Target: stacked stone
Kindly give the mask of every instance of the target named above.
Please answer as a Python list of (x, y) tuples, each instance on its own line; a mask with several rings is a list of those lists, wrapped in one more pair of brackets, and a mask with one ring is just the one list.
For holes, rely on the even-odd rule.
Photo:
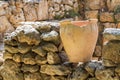
[(49, 19), (61, 19), (66, 17), (66, 18), (70, 17), (68, 18), (72, 17), (75, 17), (80, 15), (78, 14), (79, 8), (79, 1), (77, 0), (48, 0), (49, 10), (48, 8), (49, 15)]
[(120, 74), (119, 76), (120, 72), (120, 66), (114, 67), (110, 68), (112, 67), (108, 68), (110, 67), (104, 67), (106, 66), (102, 65), (102, 62), (88, 62), (84, 64), (83, 64), (76, 68), (75, 69), (70, 76), (68, 80), (119, 80)]
[(44, 22), (41, 23), (37, 22), (33, 22), (33, 25), (31, 22), (30, 24), (28, 23), (23, 24), (23, 23), (13, 32), (5, 37), (4, 44), (5, 42), (5, 51), (3, 57), (5, 60), (3, 64), (0, 68), (0, 73), (3, 78), (3, 80), (66, 80), (67, 76), (71, 73), (71, 68), (61, 64), (64, 63), (59, 55), (60, 54), (62, 54), (62, 48), (60, 47), (59, 46), (61, 42), (60, 41), (58, 29), (59, 29), (59, 25), (58, 23)]
[(104, 44), (103, 49), (102, 55), (103, 59), (103, 64), (108, 67), (117, 66), (120, 64), (120, 57), (119, 59), (120, 55), (120, 29), (112, 28), (106, 28), (104, 31), (104, 42), (103, 46)]

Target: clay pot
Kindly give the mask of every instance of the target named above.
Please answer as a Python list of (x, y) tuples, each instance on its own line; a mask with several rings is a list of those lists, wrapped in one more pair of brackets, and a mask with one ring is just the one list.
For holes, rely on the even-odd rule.
[(65, 50), (70, 62), (78, 63), (79, 62), (86, 62), (91, 60), (95, 47), (97, 40), (98, 36), (98, 32), (97, 19), (90, 19), (92, 20), (80, 21), (64, 21), (60, 22), (61, 27), (60, 28), (60, 36)]

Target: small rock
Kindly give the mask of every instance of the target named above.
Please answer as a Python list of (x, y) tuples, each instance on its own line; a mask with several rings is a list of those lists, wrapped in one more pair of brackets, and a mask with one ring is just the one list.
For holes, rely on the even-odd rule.
[(96, 45), (94, 53), (94, 56), (99, 57), (103, 56), (102, 55), (102, 50), (101, 46), (97, 45)]
[(56, 3), (61, 4), (62, 0), (52, 0)]
[(33, 4), (27, 3), (29, 4), (26, 4), (23, 8), (26, 21), (36, 21), (37, 19), (37, 15), (35, 7)]
[[(105, 45), (103, 46), (103, 50), (102, 54), (103, 62), (105, 61), (103, 60), (107, 60), (107, 62), (110, 61), (109, 66), (108, 63), (102, 63), (105, 65), (103, 66), (107, 66), (110, 67), (114, 65), (114, 66), (118, 66), (116, 65), (120, 63), (120, 59), (119, 56), (120, 58), (120, 53), (119, 52), (120, 48), (119, 45), (120, 47), (120, 42), (115, 40), (111, 41), (110, 41)], [(113, 64), (112, 65), (112, 63), (113, 63)], [(110, 64), (111, 64), (111, 65), (110, 66)]]
[(93, 9), (91, 10), (96, 10), (100, 9), (100, 0), (85, 0), (85, 8), (88, 10)]
[(60, 57), (62, 62), (68, 62), (69, 60), (67, 55), (65, 51), (60, 51), (62, 52), (58, 53), (59, 57)]
[(43, 73), (50, 75), (67, 75), (71, 73), (70, 69), (67, 67), (59, 65), (41, 65), (41, 67), (40, 72)]
[(73, 9), (71, 6), (67, 5), (65, 5), (65, 10), (68, 11), (69, 11)]
[(0, 5), (0, 16), (5, 15), (6, 12), (5, 11), (2, 5)]
[(118, 23), (120, 20), (120, 13), (116, 13), (118, 14), (115, 14), (115, 19)]
[(51, 27), (49, 23), (47, 22), (43, 22), (41, 23), (35, 24), (34, 26), (38, 31), (42, 33), (45, 32), (49, 32), (51, 29)]
[(36, 64), (35, 60), (34, 53), (27, 53), (23, 55), (22, 58), (22, 62), (26, 63), (24, 64), (28, 64), (35, 65)]
[(23, 8), (24, 5), (23, 5), (22, 1), (18, 0), (20, 1), (16, 1), (15, 4), (17, 8)]
[(73, 0), (63, 0), (63, 4), (70, 5), (68, 6), (73, 6)]
[(65, 77), (61, 76), (52, 76), (50, 80), (67, 80)]
[(5, 45), (5, 50), (6, 50), (11, 53), (18, 53), (18, 48), (17, 47), (13, 47), (8, 45)]
[(3, 53), (3, 57), (6, 61), (6, 59), (12, 59), (13, 58), (13, 54), (10, 53), (6, 51)]
[(114, 71), (113, 70), (108, 68), (109, 69), (106, 69), (102, 66), (100, 66), (96, 69), (95, 74), (96, 78), (99, 80), (113, 80), (112, 76), (114, 76)]
[(87, 80), (88, 76), (89, 78), (89, 73), (80, 66), (76, 68), (72, 73), (70, 77), (70, 80)]
[(29, 50), (30, 52), (31, 46), (25, 43), (19, 43), (18, 46), (18, 51), (23, 54), (27, 53)]
[(33, 73), (38, 71), (39, 70), (39, 66), (38, 65), (34, 65), (22, 64), (21, 70), (24, 72), (29, 72)]
[(119, 65), (115, 68), (115, 72), (120, 76), (120, 65)]
[(96, 62), (88, 62), (85, 66), (85, 70), (92, 76), (94, 76), (96, 68), (101, 65), (100, 63)]
[(6, 16), (0, 16), (0, 25), (1, 23), (0, 28), (0, 33), (10, 32), (14, 31), (14, 28), (13, 27), (8, 20)]
[(89, 78), (86, 80), (97, 80), (99, 79), (93, 78)]
[(55, 53), (49, 52), (47, 55), (47, 60), (49, 64), (59, 64), (61, 62), (60, 58), (57, 53)]
[(4, 43), (7, 45), (13, 46), (17, 46), (18, 44), (19, 43), (15, 40), (12, 40), (4, 39)]
[(100, 21), (103, 22), (114, 22), (114, 14), (112, 13), (106, 12), (104, 12), (100, 14)]
[(107, 0), (107, 4), (109, 12), (110, 11), (114, 11), (114, 10), (120, 3), (120, 1), (118, 0)]
[(103, 23), (103, 25), (105, 29), (108, 28), (116, 28), (116, 24), (115, 23), (111, 23), (107, 22), (109, 23)]
[[(3, 78), (3, 80), (24, 80), (23, 77), (23, 75), (20, 71), (19, 67), (20, 65), (12, 60), (8, 60), (10, 59), (6, 60), (5, 60), (3, 64), (0, 68), (0, 73)], [(11, 74), (12, 74), (12, 75), (11, 76)]]
[(47, 51), (50, 52), (54, 52), (58, 51), (57, 47), (53, 44), (51, 43), (47, 43), (49, 44), (44, 44), (42, 47), (42, 49)]
[[(43, 0), (39, 2), (39, 5), (37, 11), (38, 16), (38, 20), (44, 20), (48, 19), (48, 1), (44, 0)], [(44, 6), (44, 7), (43, 8), (43, 6)]]
[(29, 44), (27, 45), (38, 45), (40, 42), (40, 36), (38, 31), (30, 25), (24, 25), (20, 26), (14, 31), (18, 33), (17, 35), (18, 39), (19, 42), (24, 43), (25, 42)]
[(24, 80), (43, 80), (40, 75), (41, 74), (37, 72), (35, 73), (28, 73), (30, 72), (24, 74)]
[(41, 38), (42, 39), (45, 41), (50, 41), (55, 43), (59, 43), (59, 34), (55, 31), (50, 31), (52, 32), (42, 33)]
[(54, 9), (55, 11), (59, 11), (60, 9), (60, 5), (58, 4), (54, 4)]
[(46, 74), (41, 73), (42, 80), (51, 80), (51, 76)]
[(98, 17), (98, 11), (85, 11), (85, 15), (87, 19), (97, 19)]
[(104, 35), (103, 34), (104, 39), (108, 41), (113, 40), (120, 40), (120, 29), (112, 28), (106, 28), (103, 33)]
[(103, 65), (107, 67), (107, 66), (110, 67), (115, 67), (117, 64), (110, 60), (104, 59), (103, 61)]
[(44, 57), (40, 57), (42, 56), (37, 55), (35, 58), (37, 64), (42, 65), (47, 63), (47, 59)]
[(32, 51), (43, 57), (46, 56), (46, 52), (40, 47), (42, 46), (34, 46), (32, 49)]
[(22, 54), (18, 53), (13, 55), (13, 59), (14, 61), (20, 63), (18, 62), (22, 62), (21, 58), (22, 56)]
[(20, 8), (16, 8), (11, 12), (15, 12), (10, 16), (10, 22), (14, 25), (18, 25), (20, 21), (21, 22), (24, 22), (25, 20), (24, 13), (22, 9)]

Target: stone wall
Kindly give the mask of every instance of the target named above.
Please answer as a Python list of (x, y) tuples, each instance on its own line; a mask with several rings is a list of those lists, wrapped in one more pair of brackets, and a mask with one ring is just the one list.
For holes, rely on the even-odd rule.
[(5, 50), (3, 56), (5, 60), (1, 66), (0, 67), (0, 80), (119, 80), (120, 76), (120, 65), (119, 67), (120, 61), (120, 52), (119, 54), (120, 48), (120, 29), (110, 28), (105, 29), (104, 34), (105, 43), (104, 41), (102, 60), (103, 61), (92, 61), (82, 64), (76, 65), (72, 63), (65, 63), (69, 61), (68, 60), (63, 47), (61, 43), (59, 32), (59, 22), (24, 22), (20, 24), (20, 25), (15, 31), (7, 35), (4, 40), (5, 46)]
[(2, 1), (0, 1), (0, 25), (1, 23), (0, 30), (1, 39), (2, 37), (4, 32), (10, 32), (14, 31), (14, 30), (19, 24), (19, 22), (30, 21), (35, 21), (52, 20), (60, 20), (66, 18), (72, 18), (75, 20), (83, 20), (87, 19), (94, 18), (98, 19), (99, 31), (99, 37), (95, 52), (94, 56), (100, 57), (101, 55), (102, 46), (104, 41), (103, 42), (103, 37), (102, 33), (105, 27), (106, 28), (118, 28), (120, 27), (119, 18), (120, 10), (119, 12), (120, 6), (120, 1), (118, 0), (10, 0), (6, 2)]
[(4, 38), (3, 37), (3, 33), (7, 32), (11, 32), (15, 30), (13, 29), (16, 28), (19, 24), (19, 22), (32, 21), (37, 21), (48, 20), (52, 20), (57, 19), (57, 20), (65, 18), (71, 18), (75, 17), (79, 15), (78, 12), (79, 11), (78, 2), (77, 0), (66, 0), (68, 1), (62, 0), (10, 0), (6, 1), (0, 1), (0, 39)]
[[(120, 43), (120, 30), (117, 28), (120, 28), (120, 0), (28, 0), (19, 0), (13, 1), (15, 0), (10, 0), (7, 2), (0, 1), (0, 35), (3, 35), (4, 32), (14, 32), (8, 35), (5, 40), (5, 49), (4, 58), (5, 60), (3, 64), (0, 68), (0, 80), (35, 80), (89, 80), (119, 80), (120, 76), (120, 65), (119, 67), (120, 61), (119, 57), (120, 51), (120, 47), (119, 49)], [(97, 57), (101, 57), (102, 61), (89, 62), (81, 65), (77, 67), (72, 66), (74, 65), (63, 63), (68, 60), (66, 60), (65, 52), (62, 45), (60, 44), (61, 42), (59, 38), (59, 24), (57, 23), (45, 22), (45, 24), (40, 22), (40, 21), (47, 20), (60, 20), (65, 18), (72, 18), (75, 20), (83, 20), (87, 19), (94, 18), (98, 19), (99, 35), (99, 36), (95, 51), (93, 56)], [(35, 21), (31, 23), (25, 21)], [(21, 26), (21, 29), (16, 27)], [(105, 28), (109, 28), (111, 29), (107, 29), (104, 31)], [(24, 22), (22, 24), (18, 23), (20, 22)], [(30, 32), (28, 31), (32, 29), (34, 29)], [(18, 29), (14, 31), (15, 28), (17, 28)]]

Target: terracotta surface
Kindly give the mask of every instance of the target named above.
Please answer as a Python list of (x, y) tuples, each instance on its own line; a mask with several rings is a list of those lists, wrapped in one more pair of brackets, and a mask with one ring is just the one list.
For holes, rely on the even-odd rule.
[(92, 20), (80, 21), (66, 21), (60, 22), (61, 26), (60, 31), (60, 36), (62, 40), (63, 44), (64, 47), (68, 56), (70, 62), (76, 62), (74, 63), (81, 62), (86, 62), (91, 60), (97, 40), (98, 36), (98, 32), (97, 19), (90, 19)]

